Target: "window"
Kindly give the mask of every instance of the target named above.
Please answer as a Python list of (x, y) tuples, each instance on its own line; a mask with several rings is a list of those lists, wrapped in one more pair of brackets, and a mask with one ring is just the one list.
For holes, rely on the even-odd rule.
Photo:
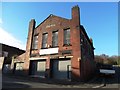
[(70, 45), (70, 29), (65, 29), (64, 32), (64, 45)]
[(23, 67), (24, 63), (20, 62), (18, 63), (16, 63), (16, 70), (23, 70)]
[(38, 35), (35, 35), (33, 39), (33, 45), (32, 49), (39, 49), (37, 48), (38, 44)]
[(47, 42), (48, 34), (46, 33), (45, 32), (42, 36), (42, 48), (47, 48)]
[(54, 31), (52, 34), (52, 46), (54, 47), (58, 46), (58, 31)]

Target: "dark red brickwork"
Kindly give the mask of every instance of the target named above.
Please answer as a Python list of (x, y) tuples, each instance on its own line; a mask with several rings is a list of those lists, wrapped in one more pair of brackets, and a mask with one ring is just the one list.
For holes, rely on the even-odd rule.
[[(29, 66), (30, 62), (29, 58), (31, 57), (47, 57), (46, 64), (46, 70), (49, 70), (45, 73), (49, 74), (46, 76), (50, 76), (50, 57), (68, 56), (73, 56), (71, 59), (72, 76), (72, 80), (84, 80), (89, 78), (94, 72), (95, 67), (94, 66), (94, 50), (93, 45), (87, 35), (83, 27), (83, 26), (80, 25), (80, 11), (78, 6), (74, 6), (72, 9), (72, 19), (67, 19), (63, 18), (53, 15), (51, 15), (47, 18), (39, 25), (35, 28), (35, 21), (36, 20), (32, 19), (29, 24), (29, 29), (27, 42), (26, 49), (26, 57), (25, 61), (24, 70), (29, 71)], [(59, 53), (56, 55), (48, 55), (40, 56), (39, 53), (39, 52), (42, 47), (42, 34), (46, 32), (48, 33), (48, 37), (47, 42), (48, 46), (53, 46), (52, 45), (52, 32), (56, 30), (58, 30), (58, 41)], [(64, 36), (64, 29), (68, 29), (66, 28), (70, 28), (70, 40), (71, 44), (68, 46), (64, 46), (63, 40)], [(38, 41), (39, 43), (37, 47), (39, 48), (37, 50), (33, 50), (32, 48), (32, 44), (33, 38), (34, 35), (38, 35)], [(72, 52), (68, 54), (62, 54), (62, 53), (67, 50)], [(28, 72), (25, 73), (28, 74)], [(51, 47), (47, 47), (49, 48)]]

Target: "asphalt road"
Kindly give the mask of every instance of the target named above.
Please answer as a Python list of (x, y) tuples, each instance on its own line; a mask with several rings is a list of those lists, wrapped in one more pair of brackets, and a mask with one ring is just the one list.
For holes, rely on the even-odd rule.
[(108, 76), (104, 78), (102, 77), (96, 77), (89, 81), (85, 83), (76, 82), (72, 82), (72, 83), (69, 81), (66, 82), (66, 81), (53, 80), (51, 79), (48, 80), (35, 77), (35, 78), (28, 77), (24, 77), (9, 75), (2, 75), (2, 88), (120, 88), (120, 68), (115, 67), (116, 73), (114, 76), (115, 77), (108, 77)]

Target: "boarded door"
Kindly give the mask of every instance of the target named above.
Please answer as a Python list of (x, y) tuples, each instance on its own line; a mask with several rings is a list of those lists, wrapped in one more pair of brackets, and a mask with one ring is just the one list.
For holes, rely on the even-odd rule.
[(35, 60), (37, 61), (31, 61), (30, 66), (30, 75), (35, 75), (40, 77), (44, 77), (45, 76), (45, 72), (46, 68), (45, 69), (46, 63), (44, 59), (44, 61), (42, 60), (43, 61), (39, 60)]
[(13, 71), (15, 74), (22, 75), (23, 74), (22, 70), (23, 72), (23, 67), (24, 63), (22, 62), (18, 62), (14, 64), (14, 68)]
[(30, 75), (35, 75), (37, 68), (37, 61), (30, 61)]
[(37, 70), (36, 74), (40, 76), (41, 77), (45, 77), (45, 73), (46, 67), (45, 69), (46, 63), (45, 61), (38, 61), (37, 66)]
[(25, 63), (16, 63), (16, 70), (23, 70), (23, 64)]
[(53, 71), (52, 69), (53, 73), (53, 78), (58, 79), (70, 79), (71, 77), (71, 60), (53, 60), (53, 65), (52, 63), (53, 67)]

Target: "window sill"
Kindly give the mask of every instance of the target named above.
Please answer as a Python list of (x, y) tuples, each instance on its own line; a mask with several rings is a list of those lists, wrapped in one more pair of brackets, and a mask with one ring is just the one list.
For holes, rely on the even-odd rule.
[(37, 49), (31, 49), (34, 50), (39, 50)]
[(47, 47), (45, 48), (40, 48), (43, 49), (49, 49)]
[(53, 47), (49, 47), (52, 48), (56, 48), (60, 46), (51, 46)]
[(65, 44), (62, 46), (73, 46), (70, 44)]
[(47, 48), (48, 47), (44, 48), (42, 48), (40, 49), (44, 49), (55, 48), (60, 47), (58, 46), (54, 46)]

